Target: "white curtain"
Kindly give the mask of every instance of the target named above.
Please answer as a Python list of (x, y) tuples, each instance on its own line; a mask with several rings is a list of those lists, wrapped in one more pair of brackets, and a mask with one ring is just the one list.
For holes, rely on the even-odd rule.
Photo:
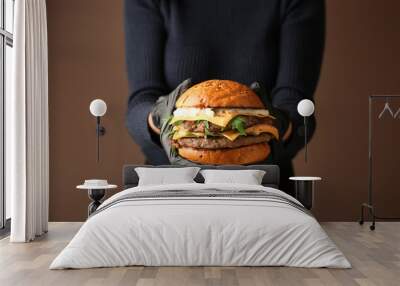
[(11, 188), (11, 233), (10, 242), (26, 242), (30, 241), (46, 232), (48, 228), (48, 200), (49, 178), (49, 153), (48, 130), (48, 68), (46, 7), (45, 0), (15, 0), (15, 8), (14, 57), (15, 61), (14, 72), (14, 91), (10, 98), (6, 98), (7, 103), (6, 118), (6, 175), (7, 187)]

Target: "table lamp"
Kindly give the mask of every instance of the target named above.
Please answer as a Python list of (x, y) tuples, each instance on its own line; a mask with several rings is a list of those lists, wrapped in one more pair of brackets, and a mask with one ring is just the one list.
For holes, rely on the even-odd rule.
[(298, 103), (297, 110), (300, 115), (304, 117), (304, 130), (305, 150), (305, 162), (307, 163), (307, 118), (313, 114), (315, 109), (314, 103), (311, 100), (307, 99), (303, 99)]
[(97, 162), (99, 162), (100, 154), (100, 152), (99, 137), (104, 135), (105, 133), (105, 129), (101, 124), (101, 117), (104, 116), (107, 110), (107, 107), (106, 102), (100, 99), (94, 99), (90, 104), (89, 109), (91, 114), (96, 117), (96, 128), (97, 148)]
[[(307, 209), (311, 210), (313, 206), (314, 202), (314, 188), (315, 182), (321, 180), (321, 177), (299, 176), (294, 177), (289, 177), (290, 180), (294, 181), (295, 191), (295, 196)], [(297, 106), (297, 110), (300, 115), (304, 117), (304, 130), (305, 152), (305, 161), (307, 164), (307, 136), (308, 132), (307, 127), (307, 118), (313, 114), (315, 110), (314, 103), (308, 99), (304, 99), (299, 102)]]

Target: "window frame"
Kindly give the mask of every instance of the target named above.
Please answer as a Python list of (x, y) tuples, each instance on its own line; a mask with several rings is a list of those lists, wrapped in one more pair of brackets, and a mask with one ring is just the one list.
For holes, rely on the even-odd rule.
[[(9, 231), (10, 221), (7, 221), (6, 216), (6, 201), (5, 178), (5, 109), (5, 102), (6, 84), (7, 84), (5, 80), (6, 76), (6, 46), (13, 48), (13, 34), (6, 30), (6, 17), (10, 15), (6, 15), (6, 0), (0, 0), (0, 11), (1, 15), (0, 28), (0, 237), (5, 231)], [(15, 0), (11, 0), (13, 3), (13, 8), (12, 10), (14, 14)], [(14, 15), (11, 16), (14, 18)]]

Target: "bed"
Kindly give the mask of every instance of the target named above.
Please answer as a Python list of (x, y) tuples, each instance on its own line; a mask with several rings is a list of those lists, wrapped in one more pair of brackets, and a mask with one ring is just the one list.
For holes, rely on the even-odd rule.
[[(138, 186), (138, 176), (135, 171), (136, 165), (126, 165), (123, 169), (124, 190), (107, 199), (84, 224), (72, 240), (50, 265), (50, 269), (109, 267), (140, 265), (149, 266), (276, 266), (350, 268), (350, 264), (343, 254), (330, 239), (310, 212), (303, 207), (298, 201), (277, 189), (279, 182), (279, 167), (272, 165), (234, 166), (201, 166), (202, 170), (216, 168), (244, 170), (249, 169), (266, 170), (261, 185), (227, 184), (204, 184), (201, 174), (195, 178), (196, 183), (169, 185)], [(166, 168), (174, 168), (177, 166), (162, 166)]]

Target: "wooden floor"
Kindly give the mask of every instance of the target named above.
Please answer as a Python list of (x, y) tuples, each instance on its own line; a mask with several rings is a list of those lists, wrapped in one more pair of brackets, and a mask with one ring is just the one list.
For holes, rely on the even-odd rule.
[(225, 285), (229, 286), (240, 285), (250, 286), (273, 285), (366, 285), (380, 285), (385, 286), (400, 285), (400, 222), (389, 223), (378, 223), (376, 231), (372, 232), (368, 229), (368, 225), (360, 226), (356, 223), (324, 223), (323, 227), (351, 262), (354, 267), (349, 270), (327, 269), (312, 269), (277, 267), (134, 267), (79, 270), (48, 270), (48, 266), (81, 226), (81, 223), (51, 223), (49, 233), (45, 236), (29, 244), (10, 244), (7, 238), (0, 241), (0, 286), (35, 285), (66, 285), (70, 286), (79, 285), (133, 285), (142, 286), (165, 285), (169, 286), (190, 285)]

